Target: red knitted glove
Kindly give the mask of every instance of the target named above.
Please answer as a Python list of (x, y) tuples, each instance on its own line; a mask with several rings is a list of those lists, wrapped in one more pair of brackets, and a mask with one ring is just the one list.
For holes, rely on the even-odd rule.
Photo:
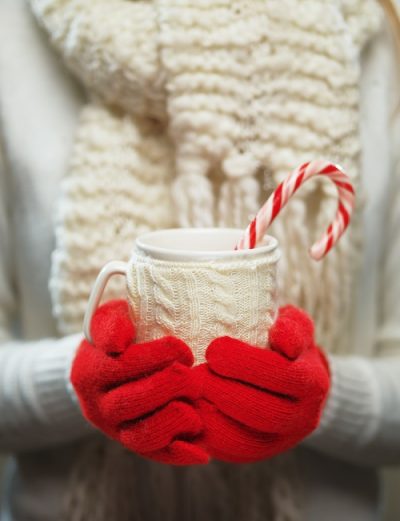
[(322, 408), (330, 386), (329, 371), (327, 361), (313, 341), (314, 332), (312, 320), (302, 311), (290, 306), (281, 309), (277, 320), (270, 332), (270, 349), (260, 349), (229, 337), (218, 338), (210, 344), (206, 353), (207, 363), (194, 368), (203, 388), (198, 405), (205, 425), (202, 442), (212, 457), (229, 462), (251, 462), (271, 457), (294, 446), (315, 429), (318, 424)]
[(202, 422), (193, 405), (200, 392), (191, 375), (193, 360), (192, 353), (185, 343), (174, 337), (166, 337), (144, 344), (134, 344), (135, 328), (129, 316), (128, 304), (123, 300), (109, 302), (99, 308), (93, 317), (91, 328), (94, 346), (85, 340), (80, 345), (72, 367), (71, 380), (77, 394), (84, 416), (107, 435), (118, 441), (130, 450), (149, 458), (166, 463), (181, 465), (206, 463), (209, 458), (205, 451), (194, 443), (202, 428)]

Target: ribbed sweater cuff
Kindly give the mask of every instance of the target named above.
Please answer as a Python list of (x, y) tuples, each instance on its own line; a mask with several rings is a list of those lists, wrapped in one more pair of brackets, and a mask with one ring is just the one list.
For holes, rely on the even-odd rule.
[(94, 431), (82, 414), (70, 382), (70, 374), (72, 362), (83, 335), (73, 335), (60, 339), (45, 339), (29, 342), (12, 341), (0, 347), (0, 450), (17, 452), (36, 449), (70, 441), (86, 436)]
[(70, 382), (70, 374), (72, 362), (83, 335), (77, 334), (58, 340), (56, 345), (49, 346), (41, 352), (40, 356), (35, 360), (32, 374), (34, 388), (37, 399), (38, 408), (37, 412), (42, 421), (51, 424), (53, 429), (67, 430), (69, 432), (80, 431), (86, 423), (80, 410), (74, 391)]
[(371, 364), (368, 359), (356, 357), (341, 357), (332, 355), (328, 356), (331, 372), (331, 389), (323, 411), (319, 427), (304, 441), (305, 445), (333, 454), (345, 456), (346, 450), (350, 453), (365, 446), (374, 439), (379, 425), (380, 410), (379, 387)]

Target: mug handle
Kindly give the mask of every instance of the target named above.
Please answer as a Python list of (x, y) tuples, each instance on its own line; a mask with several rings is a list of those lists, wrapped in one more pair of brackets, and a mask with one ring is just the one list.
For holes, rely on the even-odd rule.
[(92, 343), (92, 339), (90, 329), (92, 318), (99, 304), (107, 284), (110, 278), (115, 275), (126, 275), (127, 271), (127, 263), (120, 261), (110, 261), (102, 268), (97, 277), (91, 292), (84, 317), (83, 328), (84, 335), (89, 342)]

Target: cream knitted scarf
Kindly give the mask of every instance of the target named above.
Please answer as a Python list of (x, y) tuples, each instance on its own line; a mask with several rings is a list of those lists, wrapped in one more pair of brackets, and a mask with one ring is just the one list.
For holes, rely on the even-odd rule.
[[(306, 250), (332, 216), (337, 201), (334, 186), (313, 181), (305, 186), (282, 214), (272, 231), (284, 251), (280, 266), (280, 292), (282, 301), (296, 303), (309, 311), (316, 321), (318, 340), (331, 352), (348, 352), (351, 348), (351, 333), (343, 337), (342, 332), (351, 330), (355, 275), (360, 251), (362, 196), (359, 165), (359, 55), (363, 45), (379, 24), (380, 14), (373, 0), (30, 0), (34, 11), (68, 66), (86, 86), (90, 101), (82, 112), (69, 172), (63, 184), (56, 226), (56, 242), (50, 282), (55, 314), (62, 334), (79, 331), (91, 285), (101, 266), (110, 259), (127, 259), (136, 235), (149, 229), (182, 226), (227, 226), (244, 227), (276, 184), (303, 160), (325, 157), (344, 166), (358, 190), (359, 210), (348, 233), (322, 263), (313, 263)], [(271, 520), (297, 519), (295, 515), (283, 517), (276, 508)], [(116, 282), (108, 295), (123, 291)], [(86, 515), (85, 521), (106, 519)]]

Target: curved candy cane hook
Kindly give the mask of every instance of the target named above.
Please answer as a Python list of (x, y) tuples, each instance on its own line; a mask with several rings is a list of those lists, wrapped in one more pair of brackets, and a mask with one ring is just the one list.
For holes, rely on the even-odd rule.
[(263, 237), (271, 224), (288, 201), (306, 180), (318, 175), (327, 177), (336, 185), (338, 192), (338, 208), (334, 219), (322, 237), (310, 249), (310, 255), (315, 260), (320, 260), (331, 250), (348, 226), (355, 203), (355, 191), (346, 173), (338, 166), (323, 160), (316, 160), (301, 165), (295, 170), (280, 184), (257, 214), (246, 230), (243, 237), (236, 247), (237, 250), (254, 248)]

